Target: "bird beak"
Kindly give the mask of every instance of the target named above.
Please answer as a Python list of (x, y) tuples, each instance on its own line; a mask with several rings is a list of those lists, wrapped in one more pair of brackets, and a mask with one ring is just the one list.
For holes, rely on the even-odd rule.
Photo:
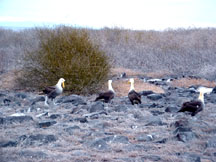
[(65, 85), (64, 82), (62, 82), (62, 86), (64, 89)]

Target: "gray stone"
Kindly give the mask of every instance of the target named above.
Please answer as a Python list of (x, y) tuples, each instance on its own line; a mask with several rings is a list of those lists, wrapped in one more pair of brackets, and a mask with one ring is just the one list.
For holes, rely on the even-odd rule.
[(38, 125), (39, 128), (46, 128), (51, 126), (57, 123), (56, 121), (41, 121), (43, 122), (39, 122)]
[(168, 106), (165, 110), (165, 112), (168, 112), (173, 113), (178, 112), (179, 109), (175, 106)]
[(214, 136), (210, 138), (207, 142), (207, 147), (216, 148), (216, 136)]
[(64, 96), (56, 101), (58, 102), (56, 103), (70, 103), (74, 105), (75, 106), (82, 105), (86, 105), (86, 103), (81, 96), (75, 95), (70, 95), (68, 96)]
[(33, 121), (33, 118), (30, 116), (7, 116), (9, 117), (1, 118), (0, 119), (0, 124), (6, 124), (21, 123)]
[(150, 118), (149, 117), (148, 124), (147, 122), (146, 126), (159, 126), (166, 125), (166, 124), (162, 122), (161, 118), (157, 117), (158, 116), (154, 116)]
[(53, 142), (54, 142), (58, 139), (53, 135), (51, 135), (47, 134), (49, 135), (41, 134), (37, 134), (35, 135), (31, 135), (27, 136), (27, 135), (20, 136), (18, 141), (19, 141), (20, 144), (29, 146), (30, 145), (38, 146), (46, 144)]
[(16, 147), (17, 146), (17, 142), (16, 141), (12, 141), (8, 140), (10, 141), (0, 141), (0, 147)]
[(64, 131), (66, 131), (69, 135), (73, 135), (73, 134), (76, 130), (80, 130), (80, 127), (75, 125), (76, 126), (69, 127), (64, 129)]
[(109, 145), (108, 145), (104, 139), (96, 139), (98, 140), (94, 140), (94, 141), (90, 143), (90, 147), (101, 151), (109, 151), (111, 149)]
[(147, 97), (148, 99), (156, 101), (157, 100), (161, 99), (163, 96), (160, 94), (149, 94), (151, 95), (147, 95)]
[(88, 111), (91, 113), (96, 112), (104, 111), (105, 109), (104, 108), (104, 104), (101, 102), (96, 102), (92, 104)]

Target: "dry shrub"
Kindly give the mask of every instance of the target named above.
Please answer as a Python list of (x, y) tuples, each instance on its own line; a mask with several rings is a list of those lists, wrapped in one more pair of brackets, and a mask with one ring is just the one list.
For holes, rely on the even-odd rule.
[(56, 84), (57, 80), (62, 77), (66, 79), (66, 90), (72, 91), (74, 93), (80, 94), (84, 94), (93, 93), (99, 89), (107, 79), (110, 67), (108, 58), (103, 51), (99, 49), (99, 46), (93, 43), (90, 39), (87, 30), (83, 29), (78, 29), (62, 26), (60, 26), (53, 29), (43, 28), (37, 28), (37, 34), (39, 41), (39, 45), (37, 50), (27, 50), (25, 62), (23, 70), (24, 73), (22, 78), (18, 81), (23, 85), (36, 89), (41, 88), (47, 85), (51, 85)]

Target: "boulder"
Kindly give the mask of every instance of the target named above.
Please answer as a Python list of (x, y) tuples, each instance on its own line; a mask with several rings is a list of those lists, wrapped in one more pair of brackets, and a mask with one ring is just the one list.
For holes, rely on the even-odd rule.
[(57, 103), (70, 103), (74, 105), (75, 106), (82, 105), (86, 105), (87, 104), (83, 99), (83, 97), (76, 95), (70, 95), (68, 96), (64, 96), (57, 100)]
[(21, 145), (32, 146), (30, 145), (39, 146), (44, 145), (49, 143), (54, 142), (57, 140), (57, 137), (53, 135), (47, 134), (49, 135), (43, 134), (37, 134), (35, 135), (26, 135), (20, 136), (18, 140)]
[(1, 118), (0, 119), (0, 124), (7, 124), (20, 123), (29, 122), (33, 121), (33, 118), (30, 116), (7, 116), (9, 117)]
[(163, 96), (160, 94), (150, 94), (146, 96), (148, 97), (147, 98), (154, 101), (161, 99)]
[(96, 102), (92, 104), (88, 111), (91, 113), (96, 112), (100, 112), (106, 110), (104, 108), (104, 104), (103, 103), (99, 101), (100, 102)]
[(57, 123), (56, 121), (44, 121), (40, 122), (37, 124), (39, 128), (46, 128), (51, 126)]

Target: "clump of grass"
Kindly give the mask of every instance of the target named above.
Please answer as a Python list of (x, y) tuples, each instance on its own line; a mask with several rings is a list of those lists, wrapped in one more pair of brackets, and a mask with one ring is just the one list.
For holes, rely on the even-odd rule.
[(23, 69), (23, 75), (19, 82), (23, 85), (36, 89), (41, 88), (47, 85), (51, 85), (56, 84), (57, 80), (62, 77), (66, 79), (66, 89), (74, 93), (81, 94), (87, 94), (96, 92), (104, 83), (108, 77), (108, 73), (110, 69), (109, 60), (104, 51), (101, 50), (89, 37), (87, 30), (83, 29), (78, 29), (64, 26), (60, 26), (53, 29), (45, 28), (37, 28), (36, 30), (39, 41), (39, 45), (36, 51), (28, 50), (27, 49), (25, 57), (25, 63)]

